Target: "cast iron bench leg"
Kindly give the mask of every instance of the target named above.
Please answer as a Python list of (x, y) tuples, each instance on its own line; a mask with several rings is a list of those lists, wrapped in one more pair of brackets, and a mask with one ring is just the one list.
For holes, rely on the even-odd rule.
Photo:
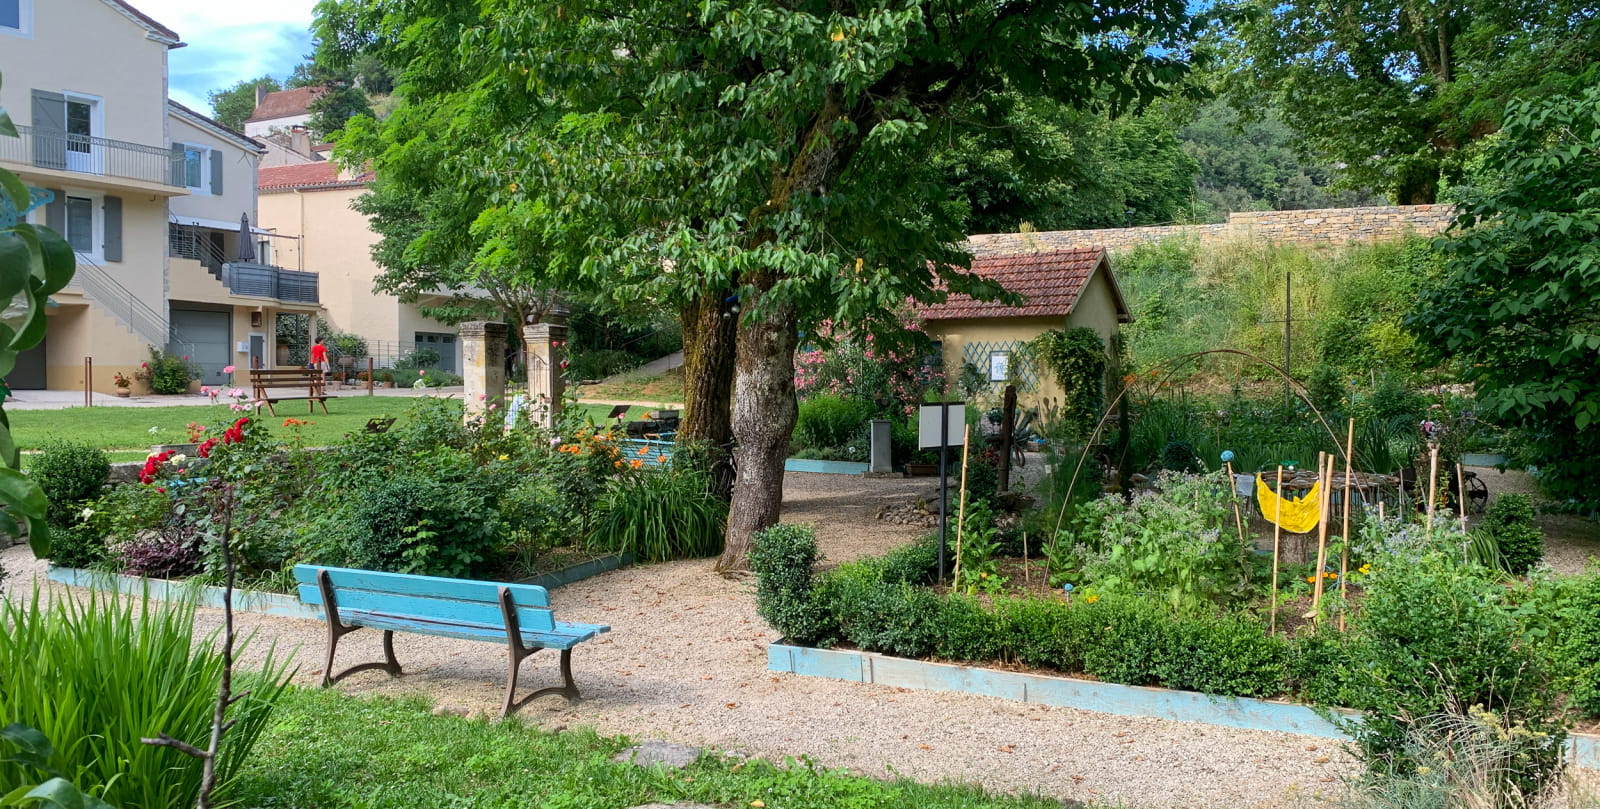
[(500, 600), (506, 628), (509, 658), (508, 677), (501, 718), (505, 718), (531, 701), (548, 694), (561, 694), (571, 703), (577, 702), (580, 695), (571, 672), (571, 649), (561, 649), (560, 668), (564, 684), (536, 690), (519, 700), (515, 696), (521, 662), (541, 649), (525, 647), (521, 641), (520, 628), (515, 609), (509, 590), (503, 586), (500, 590)]
[(334, 676), (332, 672), (337, 644), (340, 638), (360, 628), (345, 625), (339, 620), (333, 588), (325, 571), (318, 571), (318, 578), (329, 635), (322, 682), (322, 687), (328, 687), (352, 674), (363, 671), (381, 669), (393, 676), (400, 676), (403, 672), (393, 651), (393, 630), (384, 630), (383, 641), (385, 661), (356, 665)]

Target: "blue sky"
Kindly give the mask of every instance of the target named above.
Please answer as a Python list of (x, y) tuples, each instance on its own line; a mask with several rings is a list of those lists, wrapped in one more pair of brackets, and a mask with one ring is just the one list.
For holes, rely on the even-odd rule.
[(237, 81), (267, 74), (283, 79), (312, 47), (308, 30), (316, 0), (272, 0), (268, 2), (242, 2), (238, 0), (131, 0), (133, 6), (180, 34), (187, 47), (170, 52), (170, 97), (201, 112), (210, 111), (207, 92), (229, 86)]

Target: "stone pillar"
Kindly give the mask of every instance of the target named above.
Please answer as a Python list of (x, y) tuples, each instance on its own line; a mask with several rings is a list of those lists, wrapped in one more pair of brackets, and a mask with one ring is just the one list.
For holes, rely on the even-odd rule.
[(526, 326), (523, 331), (528, 353), (528, 385), (532, 417), (546, 428), (551, 428), (560, 415), (564, 390), (563, 372), (567, 327), (564, 322), (545, 322)]
[(868, 472), (869, 476), (892, 476), (892, 426), (889, 420), (875, 419), (870, 421), (870, 466)]
[(506, 391), (505, 362), (505, 346), (509, 328), (505, 323), (482, 321), (461, 323), (459, 332), (462, 344), (464, 395), (464, 417), (469, 420), (485, 415), (489, 402), (499, 402), (504, 399)]

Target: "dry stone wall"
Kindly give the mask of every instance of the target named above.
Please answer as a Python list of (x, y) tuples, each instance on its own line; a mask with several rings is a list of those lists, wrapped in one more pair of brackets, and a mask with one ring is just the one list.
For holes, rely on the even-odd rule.
[(1456, 216), (1454, 205), (1427, 205), (1232, 213), (1225, 224), (1189, 225), (974, 235), (968, 238), (968, 247), (976, 254), (1008, 254), (1101, 246), (1112, 252), (1123, 252), (1137, 245), (1177, 238), (1197, 240), (1202, 247), (1240, 240), (1311, 246), (1329, 246), (1400, 238), (1409, 233), (1432, 235), (1443, 231)]

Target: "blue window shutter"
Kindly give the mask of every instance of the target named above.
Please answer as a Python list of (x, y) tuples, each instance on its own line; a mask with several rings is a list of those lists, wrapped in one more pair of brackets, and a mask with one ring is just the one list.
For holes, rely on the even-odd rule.
[(113, 196), (105, 196), (104, 201), (104, 230), (105, 236), (103, 248), (103, 258), (109, 262), (121, 262), (123, 258), (122, 217), (122, 198)]
[(34, 89), (32, 95), (33, 162), (37, 167), (61, 170), (66, 169), (66, 100), (64, 94)]
[(223, 163), (221, 150), (210, 149), (210, 192), (214, 195), (219, 195), (223, 193)]

